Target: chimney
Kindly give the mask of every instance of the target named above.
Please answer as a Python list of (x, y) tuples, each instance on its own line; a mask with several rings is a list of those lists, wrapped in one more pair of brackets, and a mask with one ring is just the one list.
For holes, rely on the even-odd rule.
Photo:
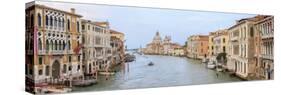
[(71, 13), (75, 14), (75, 8), (71, 8)]

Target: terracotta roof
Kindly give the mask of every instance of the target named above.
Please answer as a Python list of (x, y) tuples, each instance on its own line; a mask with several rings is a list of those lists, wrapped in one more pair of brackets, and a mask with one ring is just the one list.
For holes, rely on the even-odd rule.
[(120, 32), (119, 32), (115, 30), (110, 29), (110, 33), (113, 34), (120, 34), (124, 35), (124, 33)]
[(246, 22), (247, 21), (257, 22), (258, 21), (267, 17), (267, 15), (257, 15), (257, 16), (246, 18), (241, 19), (236, 21), (236, 24), (232, 26), (229, 28), (227, 29), (229, 30), (233, 28)]

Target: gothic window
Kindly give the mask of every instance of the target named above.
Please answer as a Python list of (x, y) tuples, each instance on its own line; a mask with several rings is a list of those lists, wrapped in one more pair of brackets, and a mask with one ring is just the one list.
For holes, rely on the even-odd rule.
[(63, 50), (65, 50), (65, 45), (66, 47), (64, 40), (63, 42)]
[(70, 30), (70, 20), (68, 18), (67, 23), (67, 29)]
[(49, 49), (52, 50), (53, 50), (53, 41), (51, 40)]
[(41, 17), (40, 13), (37, 14), (38, 22), (38, 26), (41, 27)]
[(54, 46), (54, 50), (57, 50), (57, 41), (55, 40)]
[(42, 50), (42, 42), (40, 38), (39, 39), (38, 41), (40, 42), (38, 42), (39, 46), (38, 45), (39, 50)]
[(54, 26), (57, 27), (57, 18), (55, 16), (54, 21)]
[(68, 48), (70, 51), (71, 48), (71, 44), (69, 40), (68, 42)]
[(58, 27), (61, 28), (61, 20), (62, 19), (58, 18)]
[(50, 26), (53, 26), (53, 17), (51, 15), (50, 20)]
[(78, 21), (77, 23), (77, 32), (79, 32), (80, 28), (79, 30), (80, 27), (78, 26), (80, 26)]
[(64, 31), (64, 23), (65, 25), (64, 21), (64, 17), (62, 20), (62, 27)]
[(50, 24), (48, 23), (49, 19), (47, 15), (46, 14), (45, 18), (46, 26), (47, 26)]
[(61, 42), (59, 40), (58, 45), (58, 50), (61, 50)]

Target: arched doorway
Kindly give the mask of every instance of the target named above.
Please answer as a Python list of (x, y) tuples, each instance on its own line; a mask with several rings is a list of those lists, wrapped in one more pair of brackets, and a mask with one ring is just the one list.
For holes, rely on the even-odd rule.
[(60, 74), (60, 64), (58, 60), (55, 60), (52, 66), (52, 77), (55, 78), (59, 78)]

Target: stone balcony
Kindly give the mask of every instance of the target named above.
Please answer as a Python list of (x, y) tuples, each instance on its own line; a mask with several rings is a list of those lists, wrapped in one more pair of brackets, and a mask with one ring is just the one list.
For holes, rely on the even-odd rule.
[(268, 33), (270, 34), (262, 35), (261, 38), (264, 39), (274, 38), (274, 34), (272, 33)]
[(234, 36), (236, 37), (233, 37), (229, 40), (234, 41), (238, 41), (238, 36)]
[(269, 59), (273, 60), (274, 58), (274, 56), (273, 55), (263, 54), (260, 56), (265, 59)]

